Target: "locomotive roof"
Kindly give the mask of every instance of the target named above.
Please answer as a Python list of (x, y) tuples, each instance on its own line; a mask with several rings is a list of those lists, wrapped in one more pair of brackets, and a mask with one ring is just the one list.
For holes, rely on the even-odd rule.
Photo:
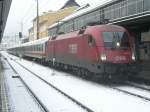
[(65, 33), (67, 34), (58, 35), (58, 36), (55, 40), (65, 39), (68, 38), (77, 37), (78, 36), (78, 32), (80, 31), (73, 31), (75, 32)]
[[(126, 30), (122, 27), (117, 25), (108, 24), (104, 24), (102, 25), (88, 26), (86, 27), (84, 32), (86, 33), (84, 34), (88, 34), (85, 32), (88, 32), (88, 30), (92, 30), (103, 31), (124, 31)], [(64, 34), (60, 35), (58, 35), (58, 37), (54, 40), (66, 39), (67, 38), (78, 37), (79, 36), (79, 32), (81, 30), (79, 30), (77, 31), (76, 31)]]
[(103, 31), (114, 31), (112, 30), (117, 31), (124, 31), (126, 29), (121, 26), (109, 24), (102, 24), (104, 25), (99, 25), (91, 26), (90, 28), (100, 29), (98, 30)]

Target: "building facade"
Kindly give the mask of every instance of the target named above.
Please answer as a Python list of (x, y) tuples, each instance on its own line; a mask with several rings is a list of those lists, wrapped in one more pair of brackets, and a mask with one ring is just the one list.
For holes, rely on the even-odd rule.
[[(40, 17), (39, 15), (39, 38), (49, 37), (48, 36), (48, 27), (53, 24), (61, 20), (65, 17), (69, 15), (75, 11), (76, 7), (66, 7), (68, 8), (61, 9), (57, 11), (51, 11), (43, 13)], [(30, 41), (37, 40), (37, 19), (36, 17), (33, 21), (33, 28), (32, 26), (29, 30), (29, 39)]]
[(33, 41), (34, 39), (34, 30), (32, 26), (28, 31), (29, 33), (29, 41)]

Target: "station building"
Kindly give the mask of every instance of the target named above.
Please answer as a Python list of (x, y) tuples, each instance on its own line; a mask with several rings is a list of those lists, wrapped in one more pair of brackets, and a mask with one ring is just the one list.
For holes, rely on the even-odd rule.
[(143, 68), (150, 71), (150, 0), (107, 0), (105, 3), (97, 4), (93, 6), (86, 7), (76, 10), (76, 12), (72, 14), (61, 20), (61, 22), (56, 23), (50, 26), (48, 30), (49, 36), (55, 36), (59, 34), (60, 33), (67, 33), (73, 31), (78, 30), (85, 26), (86, 26), (90, 23), (94, 22), (101, 23), (108, 19), (110, 25), (111, 24), (115, 24), (123, 26), (129, 30), (129, 31), (132, 35), (134, 42), (136, 59), (143, 63)]
[[(74, 0), (70, 0), (65, 3), (65, 4), (60, 10), (56, 11), (51, 11), (45, 12), (40, 16), (39, 17), (39, 38), (43, 38), (48, 37), (48, 30), (47, 30), (49, 26), (61, 20), (67, 16), (73, 13), (79, 6)], [(36, 17), (33, 21), (33, 28), (32, 26), (29, 30), (29, 41), (37, 40), (37, 19)]]

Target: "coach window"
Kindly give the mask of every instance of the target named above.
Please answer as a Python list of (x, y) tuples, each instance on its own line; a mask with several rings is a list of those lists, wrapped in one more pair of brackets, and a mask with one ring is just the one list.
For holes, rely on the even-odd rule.
[(41, 51), (41, 45), (39, 45), (39, 51)]
[(35, 51), (35, 49), (33, 45), (32, 46), (33, 51)]
[(38, 45), (38, 51), (40, 51), (40, 45)]
[(36, 51), (39, 51), (39, 45), (36, 45)]
[(42, 51), (42, 43), (40, 46), (40, 51)]
[(41, 51), (41, 43), (39, 46), (39, 51)]
[(38, 51), (38, 48), (36, 44), (35, 47), (36, 51)]
[(41, 51), (43, 51), (43, 45), (41, 45)]
[(91, 47), (95, 46), (95, 41), (93, 37), (91, 36), (93, 35), (88, 35), (88, 45)]
[(39, 45), (37, 45), (37, 51), (39, 51)]
[(32, 51), (34, 51), (34, 46), (32, 44)]
[(41, 43), (39, 46), (39, 51), (41, 51)]
[(34, 44), (34, 48), (36, 52), (37, 50), (37, 48)]
[(39, 47), (38, 51), (42, 50), (41, 49), (41, 45), (39, 43)]
[(34, 46), (34, 51), (37, 51), (37, 49), (35, 45)]

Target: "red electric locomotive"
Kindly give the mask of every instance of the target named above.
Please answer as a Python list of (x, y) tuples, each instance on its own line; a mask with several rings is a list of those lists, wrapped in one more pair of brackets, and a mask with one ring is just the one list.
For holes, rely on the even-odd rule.
[(19, 56), (26, 57), (35, 58), (36, 60), (40, 60), (43, 62), (49, 63), (50, 66), (54, 66), (55, 67), (69, 70), (78, 72), (80, 75), (85, 76), (91, 76), (93, 75), (97, 77), (117, 77), (121, 75), (127, 76), (131, 73), (138, 72), (136, 68), (137, 68), (134, 54), (131, 39), (131, 37), (127, 30), (120, 26), (114, 25), (97, 25), (95, 26), (88, 26), (85, 28), (78, 31), (73, 32), (56, 36), (52, 38), (48, 39), (49, 38), (39, 40), (32, 42), (26, 43), (19, 46), (8, 49), (9, 52)]
[(127, 30), (120, 26), (114, 25), (97, 25), (95, 26), (89, 26), (85, 28), (78, 31), (72, 32), (67, 34), (63, 34), (58, 36), (51, 39), (47, 42), (46, 55), (46, 61), (47, 61), (52, 65), (61, 68), (75, 70), (79, 72), (82, 74), (86, 75), (90, 73), (95, 74), (98, 76), (110, 77), (111, 76), (117, 76), (121, 74), (119, 73), (127, 75), (128, 73), (135, 72), (136, 70), (135, 62), (135, 58), (132, 46), (131, 37)]

